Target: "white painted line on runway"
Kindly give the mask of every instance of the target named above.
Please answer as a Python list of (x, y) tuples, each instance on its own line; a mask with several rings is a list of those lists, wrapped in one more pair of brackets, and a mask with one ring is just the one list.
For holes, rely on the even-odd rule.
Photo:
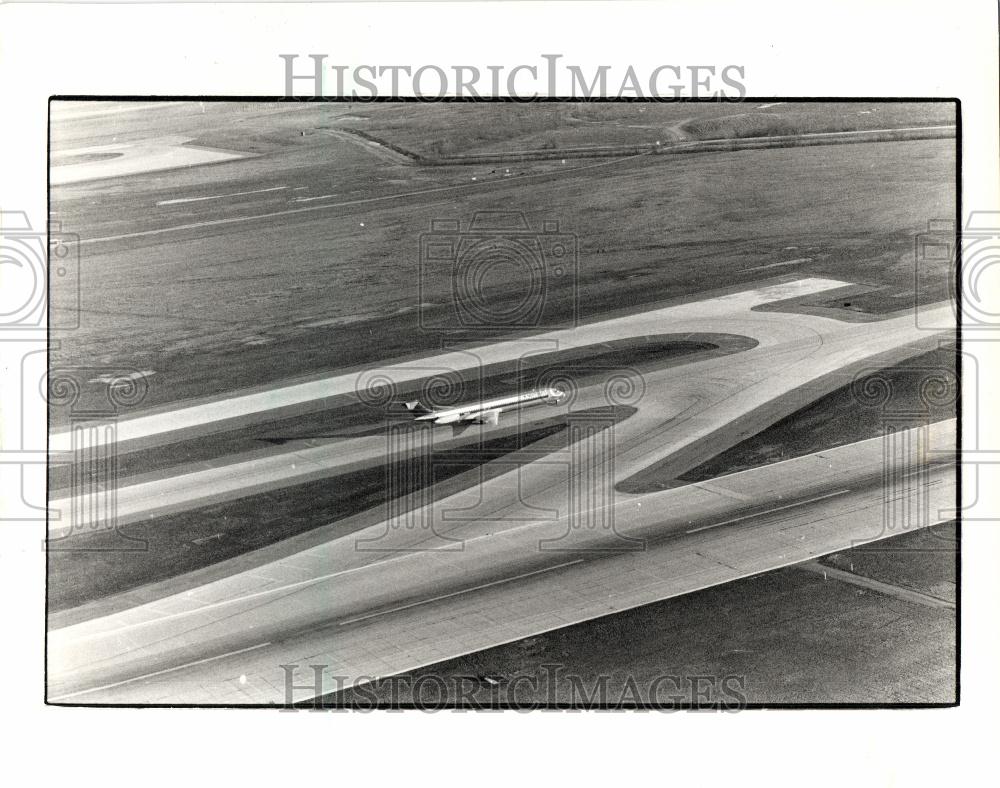
[(745, 515), (721, 522), (708, 525), (686, 531), (685, 533), (690, 534), (710, 529), (740, 521), (807, 504), (816, 502), (847, 493), (851, 492), (850, 488), (833, 492), (810, 499), (789, 504), (764, 511)]
[(323, 195), (311, 197), (302, 197), (294, 198), (293, 202), (299, 203), (308, 202), (319, 200), (329, 199), (338, 196), (337, 194), (326, 194), (328, 195)]
[[(404, 199), (433, 193), (450, 192), (481, 188), (497, 181), (445, 186), (415, 191), (313, 206), (309, 206), (249, 216), (240, 216), (174, 226), (104, 237), (79, 239), (78, 245), (158, 235), (171, 232), (237, 223), (250, 222), (282, 216), (318, 211), (338, 207), (344, 207)], [(650, 154), (642, 153), (611, 160), (558, 171), (560, 176), (575, 172), (610, 166)], [(510, 177), (506, 183), (518, 180), (533, 179), (553, 176), (553, 171)]]
[(241, 654), (271, 645), (271, 642), (266, 642), (257, 645), (202, 659), (114, 683), (84, 690), (49, 699), (50, 702), (59, 702), (67, 699), (117, 687), (155, 677), (187, 668)]
[(222, 199), (229, 197), (245, 196), (250, 195), (265, 193), (288, 189), (287, 185), (243, 192), (200, 197), (180, 198), (156, 202), (156, 206), (162, 206), (203, 201)]
[(576, 559), (576, 560), (529, 572), (509, 578), (505, 578), (471, 588), (465, 589), (436, 597), (411, 603), (387, 610), (380, 611), (339, 622), (338, 626), (343, 626), (409, 609), (473, 592), (479, 590), (511, 582), (555, 570), (560, 568), (581, 563), (586, 559)]
[(121, 376), (110, 374), (104, 374), (88, 380), (88, 383), (102, 383), (109, 384), (118, 381), (133, 381), (148, 378), (156, 374), (156, 370), (143, 370), (143, 371), (126, 374)]

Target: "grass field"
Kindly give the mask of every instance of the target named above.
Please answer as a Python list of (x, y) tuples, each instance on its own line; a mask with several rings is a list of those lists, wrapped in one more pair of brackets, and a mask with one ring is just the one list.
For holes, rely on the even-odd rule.
[(808, 104), (747, 102), (599, 104), (581, 103), (525, 105), (476, 104), (415, 106), (406, 104), (355, 106), (337, 122), (424, 156), (570, 148), (617, 144), (650, 144), (682, 141), (955, 124), (953, 104), (885, 103), (836, 103)]
[(955, 557), (960, 547), (955, 523), (943, 523), (885, 542), (877, 542), (829, 555), (822, 559), (822, 563), (855, 574), (955, 602), (958, 590), (958, 575)]

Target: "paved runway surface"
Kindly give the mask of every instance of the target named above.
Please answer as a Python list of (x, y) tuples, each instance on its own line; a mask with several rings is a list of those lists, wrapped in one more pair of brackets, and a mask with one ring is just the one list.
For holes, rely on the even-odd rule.
[[(177, 596), (50, 633), (50, 699), (58, 702), (275, 703), (303, 700), (372, 677), (385, 676), (530, 635), (781, 566), (951, 518), (954, 501), (954, 421), (898, 435), (891, 446), (901, 469), (892, 483), (885, 485), (884, 440), (874, 439), (686, 487), (614, 501), (597, 528), (576, 527), (565, 518), (523, 523), (487, 534), (465, 522), (431, 525), (446, 540), (419, 551), (393, 551), (399, 532), (380, 526)], [(286, 695), (283, 665), (295, 665), (292, 696)], [(321, 683), (314, 685), (313, 664), (325, 665)], [(367, 538), (371, 551), (358, 550)]]
[[(617, 401), (638, 409), (609, 432), (584, 419), (565, 447), (453, 495), (392, 516), (361, 531), (192, 590), (50, 632), (50, 686), (52, 699), (98, 701), (284, 703), (283, 664), (330, 664), (322, 693), (345, 681), (409, 669), (570, 623), (675, 595), (934, 522), (954, 498), (953, 424), (934, 425), (932, 447), (915, 433), (900, 440), (892, 466), (908, 476), (894, 506), (922, 511), (887, 530), (883, 442), (869, 441), (666, 492), (634, 496), (615, 492), (615, 484), (653, 463), (679, 455), (686, 466), (740, 439), (733, 425), (747, 418), (772, 422), (798, 405), (780, 399), (791, 389), (810, 399), (836, 384), (818, 382), (857, 360), (905, 346), (926, 333), (907, 316), (885, 320), (873, 338), (871, 327), (803, 314), (751, 311), (754, 306), (839, 286), (837, 281), (804, 280), (593, 324), (569, 333), (479, 347), (474, 354), (450, 354), (372, 371), (373, 378), (402, 382), (439, 369), (466, 369), (471, 358), (493, 363), (563, 342), (587, 343), (649, 332), (721, 330), (754, 338), (759, 344), (737, 355), (639, 375), (627, 375), (575, 392), (568, 409)], [(340, 465), (384, 456), (386, 441), (382, 436), (343, 440), (316, 450), (314, 464), (297, 451), (122, 488), (124, 516), (186, 505), (282, 483), (323, 463), (331, 474)], [(234, 398), (239, 408), (262, 413), (305, 398), (351, 393), (359, 380), (351, 374)], [(128, 436), (205, 425), (232, 412), (222, 402), (134, 419), (122, 426)], [(952, 313), (943, 306), (937, 315), (944, 329)]]
[[(252, 415), (264, 422), (270, 412), (313, 399), (354, 396), (369, 400), (381, 395), (371, 387), (400, 386), (434, 375), (462, 372), (502, 361), (525, 359), (532, 355), (665, 331), (681, 336), (713, 329), (756, 339), (757, 346), (735, 355), (639, 373), (629, 369), (608, 369), (597, 383), (575, 391), (559, 409), (547, 406), (505, 416), (505, 425), (515, 419), (528, 426), (532, 421), (607, 405), (636, 405), (638, 412), (615, 427), (615, 482), (661, 460), (675, 456), (677, 475), (735, 443), (750, 426), (764, 427), (846, 381), (830, 373), (864, 359), (898, 349), (927, 336), (930, 319), (946, 326), (952, 315), (947, 306), (927, 314), (920, 328), (909, 314), (881, 322), (876, 333), (871, 326), (800, 314), (751, 311), (756, 306), (843, 286), (842, 281), (807, 279), (584, 325), (572, 330), (543, 333), (528, 340), (511, 341), (379, 368), (359, 374), (341, 375), (124, 420), (117, 425), (117, 439), (124, 443), (157, 434), (162, 442), (181, 431), (186, 438), (221, 421)], [(121, 480), (115, 497), (119, 524), (126, 524), (158, 514), (235, 498), (389, 460), (395, 450), (385, 434), (332, 441), (318, 447), (270, 454), (205, 469), (199, 464), (175, 469), (170, 477), (147, 481)], [(449, 426), (411, 432), (405, 442), (407, 452), (430, 446), (441, 448), (472, 442), (491, 432), (485, 424), (456, 440)], [(79, 514), (69, 523), (70, 499), (56, 499), (51, 508), (68, 514), (51, 523), (50, 535), (57, 537), (91, 525), (90, 513), (102, 511), (86, 498), (77, 502)], [(71, 433), (52, 435), (53, 449), (70, 447)], [(779, 399), (779, 394), (798, 389), (797, 397)]]

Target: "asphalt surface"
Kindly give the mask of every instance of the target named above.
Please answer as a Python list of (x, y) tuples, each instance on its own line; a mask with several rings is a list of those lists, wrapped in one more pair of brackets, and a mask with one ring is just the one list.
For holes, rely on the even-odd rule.
[[(273, 703), (296, 701), (489, 646), (789, 564), (942, 521), (954, 503), (953, 422), (943, 422), (922, 433), (926, 448), (916, 449), (918, 429), (899, 436), (899, 466), (910, 469), (889, 487), (890, 497), (899, 507), (919, 508), (922, 515), (885, 519), (884, 441), (875, 439), (686, 487), (613, 502), (614, 520), (591, 529), (562, 518), (523, 523), (498, 532), (464, 537), (462, 524), (439, 528), (442, 541), (423, 550), (391, 551), (400, 531), (372, 529), (368, 538), (371, 550), (359, 550), (364, 535), (332, 543), (174, 597), (50, 633), (50, 699), (56, 702)], [(287, 696), (283, 664), (293, 666), (294, 691)], [(312, 687), (312, 664), (324, 665), (323, 682)]]

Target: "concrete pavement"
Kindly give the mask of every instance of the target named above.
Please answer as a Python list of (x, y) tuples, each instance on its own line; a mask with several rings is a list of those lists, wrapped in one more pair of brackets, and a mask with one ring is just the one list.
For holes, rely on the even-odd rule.
[[(879, 438), (661, 493), (615, 500), (612, 530), (573, 530), (564, 519), (537, 522), (464, 540), (461, 551), (434, 549), (390, 554), (371, 564), (351, 543), (345, 552), (340, 540), (172, 598), (49, 633), (50, 699), (59, 702), (166, 702), (284, 703), (285, 670), (280, 665), (325, 664), (320, 691), (335, 689), (338, 675), (349, 685), (366, 677), (389, 675), (521, 637), (810, 558), (947, 519), (954, 504), (954, 420), (902, 434), (893, 439), (900, 469), (928, 465), (929, 471), (884, 485), (884, 441)], [(309, 686), (311, 670), (302, 666), (293, 683)], [(622, 537), (643, 540), (641, 549), (622, 549)], [(315, 694), (301, 688), (292, 694), (297, 701)], [(886, 516), (906, 510), (908, 517)]]
[[(811, 279), (660, 309), (521, 340), (379, 368), (357, 375), (342, 375), (122, 421), (116, 431), (123, 442), (159, 433), (165, 437), (239, 415), (259, 414), (311, 399), (352, 394), (374, 399), (417, 379), (528, 357), (536, 354), (670, 330), (678, 335), (714, 329), (751, 337), (758, 345), (739, 354), (633, 374), (628, 370), (608, 370), (608, 378), (578, 391), (561, 406), (507, 414), (501, 427), (481, 426), (464, 439), (456, 439), (447, 427), (413, 433), (407, 444), (443, 448), (498, 433), (509, 426), (606, 405), (634, 404), (639, 412), (615, 427), (616, 482), (665, 458), (674, 458), (677, 475), (737, 442), (741, 434), (733, 424), (760, 429), (845, 382), (831, 376), (834, 371), (929, 336), (908, 314), (881, 322), (876, 333), (869, 324), (848, 323), (810, 315), (751, 311), (753, 306), (844, 285), (840, 281)], [(157, 514), (222, 501), (392, 460), (394, 448), (386, 434), (333, 441), (317, 447), (267, 455), (210, 468), (177, 468), (170, 477), (151, 480), (121, 480), (115, 493), (118, 526)], [(50, 523), (50, 534), (54, 537), (94, 525), (88, 518), (103, 511), (85, 496), (75, 503), (66, 497), (52, 501), (51, 508), (65, 514)], [(944, 327), (952, 317), (947, 305), (930, 314)], [(69, 432), (53, 436), (54, 447), (73, 441)], [(780, 397), (789, 390), (799, 390), (800, 397)]]

